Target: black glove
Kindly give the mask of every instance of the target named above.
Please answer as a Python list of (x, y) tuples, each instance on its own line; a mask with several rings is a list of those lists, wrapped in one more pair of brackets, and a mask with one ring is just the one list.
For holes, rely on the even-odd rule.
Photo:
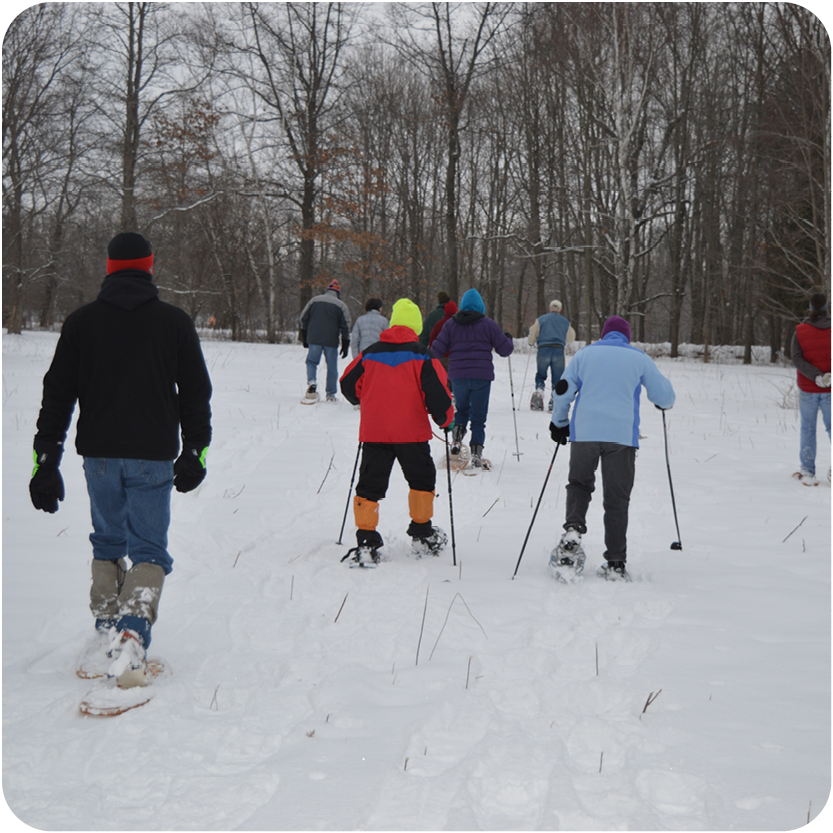
[(550, 422), (550, 432), (552, 440), (557, 444), (562, 445), (566, 445), (569, 439), (569, 424), (562, 427), (558, 427), (552, 422)]
[(174, 486), (180, 493), (187, 493), (197, 488), (202, 482), (206, 475), (206, 468), (205, 459), (208, 447), (200, 448), (186, 445), (174, 465)]
[(299, 336), (304, 348), (308, 348), (307, 337), (306, 330), (302, 329), (299, 334)]
[(511, 340), (513, 340), (513, 338), (512, 334), (508, 331), (504, 331), (504, 335)]
[(343, 335), (341, 343), (341, 350), (340, 354), (341, 358), (346, 358), (348, 355), (350, 345), (349, 340), (350, 339)]
[(33, 506), (37, 509), (52, 514), (58, 512), (58, 502), (64, 500), (65, 494), (64, 484), (58, 468), (63, 451), (63, 445), (55, 443), (47, 443), (36, 439), (34, 446), (34, 460), (35, 464), (29, 486), (30, 496)]

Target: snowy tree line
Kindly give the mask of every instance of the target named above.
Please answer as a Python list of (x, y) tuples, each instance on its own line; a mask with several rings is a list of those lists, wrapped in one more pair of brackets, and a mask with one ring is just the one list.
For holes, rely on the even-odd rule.
[(799, 5), (762, 3), (595, 3), (353, 4), (349, 3), (55, 4), (32, 6), (12, 21), (3, 43), (3, 323), (11, 332), (54, 325), (99, 291), (107, 240), (119, 230), (138, 230), (153, 241), (162, 296), (184, 308), (203, 326), (211, 319), (237, 339), (279, 340), (296, 329), (299, 308), (334, 276), (343, 283), (343, 297), (357, 315), (368, 296), (413, 298), (427, 314), (441, 288), (457, 299), (470, 286), (482, 292), (489, 314), (519, 337), (553, 297), (561, 298), (581, 340), (597, 338), (602, 321), (614, 312), (632, 320), (635, 340), (700, 344), (770, 345), (774, 356), (783, 349), (811, 291), (830, 291), (830, 42), (821, 21)]

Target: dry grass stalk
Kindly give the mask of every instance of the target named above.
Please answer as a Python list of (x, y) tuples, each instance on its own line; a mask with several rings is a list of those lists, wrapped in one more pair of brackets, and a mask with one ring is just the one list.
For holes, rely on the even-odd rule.
[(345, 595), (338, 612), (334, 620), (334, 623), (337, 622), (340, 615), (346, 602), (346, 600), (349, 594), (349, 590)]
[(420, 648), (424, 630), (425, 621), (427, 610), (428, 597), (430, 586), (429, 584), (426, 588), (426, 594), (423, 613), (417, 648), (415, 665), (418, 665)]
[(331, 456), (327, 470), (321, 484), (320, 485), (316, 494), (319, 494), (324, 484), (331, 469), (334, 456), (334, 450), (332, 456)]
[(477, 619), (473, 615), (467, 604), (463, 598), (459, 593), (456, 593), (447, 611), (445, 620), (429, 657), (429, 662), (433, 655), (433, 654), (438, 644), (449, 618), (451, 610), (455, 601), (459, 597), (472, 618), (478, 625), (486, 638), (488, 639), (484, 629)]
[(652, 703), (656, 700), (660, 693), (661, 693), (662, 689), (659, 689), (656, 693), (652, 692), (649, 695), (646, 702), (641, 715), (640, 716), (640, 720), (643, 713), (644, 714), (651, 703)]

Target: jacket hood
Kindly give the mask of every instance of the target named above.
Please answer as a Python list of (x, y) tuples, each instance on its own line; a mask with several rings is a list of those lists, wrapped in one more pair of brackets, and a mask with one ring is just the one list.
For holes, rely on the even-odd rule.
[(475, 289), (469, 289), (462, 297), (459, 307), (460, 312), (469, 311), (478, 312), (485, 315), (486, 309), (481, 294)]
[(380, 341), (391, 343), (400, 343), (417, 342), (417, 335), (413, 329), (409, 326), (400, 324), (392, 326), (385, 330), (380, 334)]
[(810, 318), (806, 318), (803, 323), (805, 323), (815, 327), (818, 329), (830, 329), (831, 325), (831, 319), (830, 315), (821, 315), (815, 320), (811, 320)]
[(151, 275), (145, 271), (134, 269), (126, 269), (111, 273), (105, 280), (97, 297), (101, 300), (126, 310), (132, 310), (148, 301), (158, 297), (160, 291), (152, 282)]
[(466, 310), (461, 309), (461, 310), (452, 316), (452, 320), (462, 325), (472, 324), (480, 320), (485, 317), (485, 314), (478, 311)]
[(627, 345), (631, 343), (625, 334), (618, 331), (610, 331), (603, 336), (598, 343), (603, 342), (610, 344), (611, 343), (615, 343)]

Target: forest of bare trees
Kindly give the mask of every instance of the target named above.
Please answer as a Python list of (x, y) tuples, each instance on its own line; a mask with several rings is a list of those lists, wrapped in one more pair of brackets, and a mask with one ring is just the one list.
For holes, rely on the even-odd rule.
[(212, 318), (233, 338), (277, 341), (295, 335), (300, 307), (335, 276), (343, 285), (342, 297), (357, 315), (370, 294), (391, 302), (405, 295), (429, 312), (440, 288), (457, 298), (471, 286), (482, 292), (490, 316), (519, 337), (557, 296), (582, 340), (593, 339), (608, 314), (628, 316), (637, 341), (704, 344), (770, 345), (774, 359), (783, 351), (812, 291), (830, 292), (830, 40), (820, 20), (800, 5), (773, 3), (484, 3), (259, 3), (53, 3), (29, 7), (11, 23), (3, 42), (3, 325), (10, 332), (59, 325), (70, 310), (95, 298), (103, 278), (106, 243), (119, 230), (138, 230), (152, 241), (156, 254), (155, 279), (165, 299), (186, 309), (202, 327)]

